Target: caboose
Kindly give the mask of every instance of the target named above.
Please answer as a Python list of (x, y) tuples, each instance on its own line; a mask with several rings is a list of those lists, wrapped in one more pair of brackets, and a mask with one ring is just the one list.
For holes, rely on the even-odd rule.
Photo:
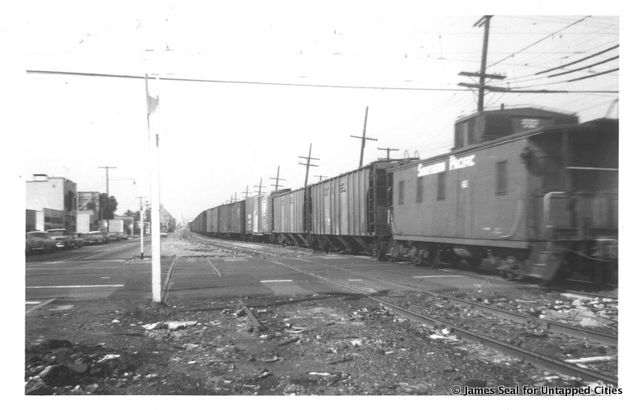
[(390, 170), (392, 205), (389, 215), (393, 238), (386, 253), (393, 257), (408, 256), (416, 263), (437, 263), (445, 259), (455, 262), (464, 260), (473, 266), (492, 264), (507, 278), (530, 276), (549, 281), (577, 272), (589, 280), (603, 281), (617, 274), (618, 200), (618, 120), (602, 119), (579, 124), (577, 116), (535, 108), (513, 108), (479, 112), (456, 121), (454, 147), (451, 152)]

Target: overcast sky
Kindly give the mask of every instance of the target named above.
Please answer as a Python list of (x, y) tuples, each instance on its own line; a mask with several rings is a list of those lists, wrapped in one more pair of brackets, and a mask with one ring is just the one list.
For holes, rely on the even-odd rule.
[[(154, 115), (161, 123), (161, 200), (176, 218), (192, 219), (202, 210), (229, 200), (235, 193), (241, 199), (246, 186), (273, 183), (278, 165), (286, 187), (297, 188), (304, 183), (304, 167), (298, 165), (298, 156), (306, 155), (311, 142), (318, 167), (311, 170), (310, 182), (318, 180), (314, 175), (334, 176), (358, 167), (360, 142), (348, 136), (362, 134), (365, 107), (369, 107), (367, 135), (378, 140), (366, 143), (365, 163), (384, 155), (377, 147), (397, 148), (396, 156), (418, 152), (422, 159), (448, 151), (452, 147), (454, 119), (476, 110), (476, 95), (456, 84), (475, 80), (459, 76), (460, 71), (479, 71), (483, 29), (473, 25), (486, 11), (451, 6), (435, 12), (429, 2), (362, 3), (292, 2), (222, 2), (211, 4), (176, 1), (87, 3), (89, 2), (28, 2), (31, 8), (24, 14), (23, 76), (29, 121), (25, 122), (23, 177), (27, 181), (34, 172), (66, 177), (76, 182), (80, 191), (105, 191), (104, 165), (118, 167), (111, 172), (110, 192), (118, 198), (120, 212), (137, 207), (136, 196), (148, 196), (148, 166), (144, 157), (147, 141), (145, 90), (144, 80), (24, 73), (24, 69), (134, 75), (153, 74), (168, 77), (229, 81), (216, 83), (152, 81), (151, 89), (160, 95), (159, 111)], [(492, 85), (574, 91), (568, 94), (489, 93), (485, 100), (487, 107), (532, 105), (578, 114), (583, 121), (609, 115), (617, 118), (616, 94), (581, 91), (618, 91), (618, 71), (573, 83), (566, 80), (618, 68), (618, 59), (591, 68), (552, 78), (538, 72), (565, 64), (619, 44), (619, 20), (614, 13), (592, 15), (576, 6), (564, 10), (548, 7), (543, 15), (498, 13), (491, 20), (487, 72), (507, 75), (504, 81), (492, 81)], [(578, 68), (618, 56), (617, 49), (564, 69)], [(363, 86), (372, 88), (305, 87), (301, 85)], [(241, 82), (281, 83), (290, 85), (245, 84)]]

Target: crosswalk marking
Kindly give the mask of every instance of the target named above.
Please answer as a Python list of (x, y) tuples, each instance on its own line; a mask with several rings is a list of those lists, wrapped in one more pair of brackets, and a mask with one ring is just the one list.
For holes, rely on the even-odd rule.
[(275, 283), (288, 282), (292, 282), (292, 280), (284, 279), (276, 279), (272, 280), (261, 280), (260, 283)]

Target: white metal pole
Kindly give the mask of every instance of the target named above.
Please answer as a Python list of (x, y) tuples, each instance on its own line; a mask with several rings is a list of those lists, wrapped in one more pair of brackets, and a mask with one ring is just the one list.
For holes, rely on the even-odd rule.
[[(151, 176), (151, 229), (152, 251), (152, 298), (153, 302), (161, 302), (161, 286), (160, 223), (159, 219), (160, 215), (159, 208), (160, 203), (159, 186), (159, 126), (157, 118), (157, 101), (154, 108), (156, 115), (154, 115), (154, 133), (150, 133), (150, 113), (148, 110), (148, 130), (150, 134), (149, 144), (150, 148)], [(145, 73), (145, 84), (148, 98), (150, 97), (148, 91), (148, 79)]]
[(152, 143), (152, 151), (153, 155), (152, 162), (152, 182), (151, 186), (152, 190), (151, 195), (151, 215), (152, 263), (152, 290), (154, 302), (161, 302), (161, 261), (160, 238), (160, 212), (159, 208), (160, 204), (159, 185), (159, 151), (158, 142), (159, 134), (155, 132), (155, 137)]

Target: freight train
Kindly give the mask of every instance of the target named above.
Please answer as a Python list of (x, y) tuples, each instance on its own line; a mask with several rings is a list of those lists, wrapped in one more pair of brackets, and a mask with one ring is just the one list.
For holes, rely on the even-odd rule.
[(190, 230), (210, 236), (302, 246), (325, 251), (371, 254), (382, 260), (407, 258), (417, 265), (465, 262), (472, 266), (489, 266), (508, 279), (532, 277), (549, 282), (577, 274), (583, 279), (597, 282), (617, 280), (618, 210), (618, 119), (600, 119), (579, 124), (578, 116), (530, 107), (523, 107), (479, 112), (457, 120), (454, 129), (454, 147), (449, 153), (426, 159), (379, 160), (357, 169), (296, 190), (282, 190), (205, 210), (192, 221)]

